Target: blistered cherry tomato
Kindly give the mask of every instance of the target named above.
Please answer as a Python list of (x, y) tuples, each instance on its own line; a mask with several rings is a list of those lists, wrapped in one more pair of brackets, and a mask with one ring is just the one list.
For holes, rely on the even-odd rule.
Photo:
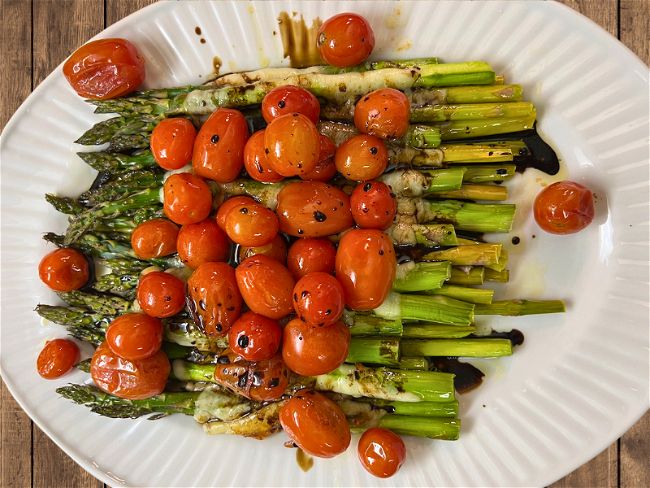
[(250, 197), (241, 195), (232, 197), (226, 200), (219, 206), (217, 210), (216, 221), (218, 225), (221, 229), (225, 231), (226, 223), (226, 218), (230, 210), (243, 205), (247, 205), (256, 204), (257, 202)]
[(357, 450), (360, 461), (366, 470), (375, 476), (382, 478), (387, 478), (392, 476), (399, 470), (405, 459), (406, 455), (406, 448), (404, 442), (398, 435), (387, 429), (381, 428), (370, 428), (364, 432), (359, 441)]
[(320, 137), (320, 149), (318, 162), (315, 168), (310, 172), (300, 175), (300, 178), (307, 181), (317, 181), (326, 182), (332, 179), (335, 175), (337, 171), (334, 159), (337, 147), (329, 137), (321, 134)]
[(255, 401), (270, 401), (278, 399), (283, 395), (289, 384), (289, 372), (280, 355), (276, 354), (269, 359), (252, 362), (247, 361), (231, 352), (218, 357), (214, 375), (215, 381), (219, 384), (245, 397)]
[(244, 148), (249, 136), (248, 124), (242, 113), (235, 109), (219, 108), (211, 115), (201, 127), (195, 141), (192, 159), (194, 171), (199, 176), (222, 183), (226, 183), (232, 181), (238, 177), (243, 167), (243, 161)]
[(287, 234), (298, 237), (319, 237), (332, 235), (351, 227), (353, 223), (348, 196), (337, 188), (321, 182), (304, 181), (287, 184), (278, 194), (278, 202), (276, 212), (279, 218), (281, 230)]
[(269, 183), (273, 183), (281, 181), (284, 177), (273, 170), (267, 159), (264, 144), (264, 140), (265, 128), (254, 133), (247, 141), (244, 150), (244, 164), (246, 171), (251, 178), (257, 181)]
[(361, 98), (356, 104), (354, 114), (354, 123), (359, 131), (385, 139), (403, 137), (408, 130), (410, 114), (410, 103), (407, 97), (401, 91), (391, 88), (384, 88), (373, 91)]
[(287, 258), (287, 246), (285, 238), (278, 234), (270, 243), (263, 246), (250, 247), (244, 246), (240, 246), (238, 252), (238, 262), (241, 262), (250, 257), (256, 255), (265, 255), (276, 260), (282, 264), (286, 264)]
[(40, 376), (46, 379), (55, 379), (62, 376), (72, 369), (79, 360), (80, 356), (80, 352), (78, 347), (73, 341), (66, 339), (56, 339), (48, 341), (40, 353), (37, 359), (37, 370)]
[(257, 361), (272, 358), (278, 350), (281, 341), (282, 331), (277, 321), (249, 311), (245, 313), (233, 324), (228, 333), (228, 343), (233, 352), (239, 355), (249, 361)]
[(95, 384), (102, 390), (121, 398), (132, 400), (145, 399), (160, 394), (165, 388), (171, 369), (170, 363), (164, 352), (159, 351), (152, 356), (145, 359), (130, 361), (115, 354), (109, 347), (107, 342), (103, 342), (95, 351), (91, 361), (90, 373)]
[(112, 352), (120, 357), (131, 361), (135, 361), (151, 357), (159, 351), (162, 343), (162, 335), (163, 331), (161, 321), (157, 318), (141, 313), (129, 313), (120, 316), (113, 320), (106, 331), (106, 343)]
[(340, 146), (337, 151), (335, 157), (335, 164), (338, 171), (347, 179), (355, 181), (359, 181), (370, 180), (376, 178), (382, 174), (386, 168), (388, 163), (388, 152), (383, 140), (371, 135), (364, 134), (360, 134), (349, 139)]
[(187, 288), (193, 313), (206, 334), (213, 336), (225, 334), (240, 315), (243, 302), (238, 288), (234, 269), (226, 263), (207, 262), (200, 265), (188, 279)]
[(320, 326), (328, 326), (339, 320), (343, 312), (345, 303), (343, 288), (336, 278), (329, 274), (321, 272), (315, 272), (302, 277), (295, 285), (293, 294), (294, 306), (296, 313), (300, 319), (311, 325)]
[(304, 115), (310, 119), (314, 124), (318, 124), (320, 112), (320, 105), (317, 98), (310, 92), (302, 88), (290, 85), (275, 88), (268, 93), (264, 98), (261, 105), (262, 115), (266, 122), (269, 123), (279, 116), (296, 112)]
[(185, 302), (185, 285), (183, 281), (169, 273), (158, 271), (153, 271), (146, 274), (140, 278), (137, 289), (137, 300), (142, 310), (148, 315), (154, 317), (163, 318), (170, 317), (178, 313), (184, 308)]
[(88, 282), (89, 276), (89, 265), (87, 260), (83, 254), (71, 248), (60, 248), (49, 253), (43, 257), (39, 265), (39, 278), (52, 290), (65, 292), (75, 290), (81, 288)]
[(378, 230), (354, 229), (344, 234), (338, 246), (335, 265), (336, 276), (343, 287), (345, 295), (346, 305), (355, 310), (370, 310), (378, 307), (383, 302), (390, 292), (396, 271), (396, 260), (392, 241), (386, 234)]
[(341, 13), (326, 20), (320, 27), (317, 42), (321, 56), (327, 63), (339, 67), (345, 67), (357, 65), (363, 62), (370, 56), (375, 44), (374, 34), (370, 25), (364, 17), (353, 13)]
[(328, 327), (321, 327), (308, 324), (298, 318), (290, 321), (283, 330), (282, 357), (288, 368), (298, 374), (306, 376), (314, 376), (331, 372), (344, 362), (348, 354), (350, 339), (349, 328), (339, 320)]
[(164, 183), (164, 212), (167, 217), (174, 222), (180, 225), (193, 224), (201, 221), (208, 217), (212, 209), (212, 194), (209, 187), (205, 181), (199, 177), (195, 175), (187, 173), (178, 173), (170, 176)]
[(124, 96), (138, 88), (145, 79), (145, 65), (144, 60), (134, 45), (126, 39), (113, 38), (92, 41), (77, 49), (65, 63), (63, 67), (63, 74), (75, 91), (82, 97), (94, 99), (106, 99)]
[(169, 118), (161, 121), (154, 129), (152, 133), (150, 143), (151, 151), (158, 165), (164, 169), (169, 170), (173, 170), (181, 168), (191, 161), (194, 142), (197, 133), (195, 127), (188, 119), (182, 118)]
[(593, 193), (585, 186), (569, 181), (562, 181), (550, 185), (542, 190), (535, 199), (534, 206), (534, 217), (539, 226), (547, 232), (555, 234), (570, 234), (582, 230), (592, 222), (594, 215)]
[(177, 251), (182, 262), (191, 268), (195, 269), (202, 264), (206, 262), (214, 262), (227, 261), (229, 256), (230, 244), (225, 233), (213, 219), (207, 219), (197, 223), (182, 226), (178, 234), (177, 243)]
[(268, 244), (276, 237), (279, 230), (279, 222), (275, 213), (257, 202), (256, 204), (242, 205), (229, 212), (225, 220), (225, 229), (228, 237), (236, 243), (245, 246), (262, 246)]
[(137, 257), (141, 259), (150, 259), (166, 256), (176, 252), (176, 246), (179, 230), (177, 225), (170, 221), (165, 219), (152, 219), (137, 226), (132, 233), (131, 238), (131, 245)]
[(293, 311), (292, 298), (292, 293), (295, 282), (289, 270), (276, 260), (264, 255), (255, 255), (242, 262), (236, 269), (236, 277), (238, 285), (244, 300), (250, 309), (257, 313), (273, 319), (280, 319)]
[(319, 161), (320, 145), (320, 137), (315, 125), (307, 116), (295, 112), (280, 116), (272, 120), (265, 130), (264, 143), (268, 162), (277, 173), (284, 176), (294, 176), (312, 172)]
[(336, 249), (332, 243), (328, 240), (323, 238), (306, 238), (296, 240), (291, 246), (287, 258), (287, 266), (297, 280), (310, 273), (318, 272), (333, 273), (335, 263)]
[(371, 228), (383, 230), (391, 226), (397, 211), (397, 203), (394, 195), (385, 183), (374, 181), (363, 182), (356, 186), (350, 197), (351, 208), (353, 217), (358, 226), (364, 228)]
[(305, 452), (314, 456), (326, 458), (332, 457), (342, 453), (349, 447), (351, 436), (349, 425), (345, 415), (341, 408), (331, 400), (323, 395), (311, 390), (300, 390), (282, 407), (279, 418), (282, 426), (287, 435)]

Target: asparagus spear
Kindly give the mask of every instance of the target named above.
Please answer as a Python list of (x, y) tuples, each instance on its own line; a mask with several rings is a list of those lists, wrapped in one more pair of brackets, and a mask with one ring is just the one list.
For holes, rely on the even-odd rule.
[(478, 288), (473, 288), (455, 285), (443, 285), (436, 289), (427, 290), (423, 291), (427, 294), (444, 296), (476, 304), (488, 304), (492, 303), (494, 292), (492, 289)]
[(372, 311), (373, 314), (386, 319), (417, 320), (453, 325), (469, 325), (473, 322), (475, 305), (442, 296), (426, 296), (391, 292), (381, 305)]
[(412, 292), (440, 288), (447, 279), (449, 279), (451, 271), (451, 266), (449, 262), (410, 262), (398, 264), (395, 279), (393, 282), (393, 290), (400, 292)]
[(129, 300), (134, 300), (136, 295), (136, 290), (139, 279), (139, 275), (110, 273), (99, 277), (98, 277), (93, 286), (94, 289), (100, 292), (108, 292), (116, 294)]
[(153, 188), (158, 188), (162, 185), (163, 177), (163, 173), (158, 171), (139, 170), (118, 174), (115, 178), (98, 188), (89, 190), (81, 194), (78, 201), (82, 204), (88, 207), (92, 207), (98, 204), (121, 199), (143, 190)]
[(463, 184), (460, 189), (454, 190), (444, 190), (433, 195), (439, 198), (470, 200), (497, 201), (508, 200), (508, 191), (507, 187), (487, 184)]
[(476, 332), (476, 327), (471, 325), (466, 326), (450, 325), (427, 323), (416, 323), (403, 326), (402, 338), (417, 339), (462, 338), (467, 336)]
[(148, 149), (134, 154), (123, 154), (115, 152), (105, 152), (101, 151), (91, 152), (80, 152), (76, 154), (87, 164), (97, 171), (114, 174), (126, 171), (133, 171), (154, 168), (158, 166), (152, 154)]
[(52, 205), (57, 211), (65, 214), (74, 216), (79, 214), (86, 210), (83, 205), (82, 205), (73, 198), (57, 196), (52, 194), (46, 194), (45, 197), (46, 201)]
[(131, 309), (131, 302), (121, 297), (113, 295), (92, 293), (76, 290), (68, 292), (62, 292), (58, 293), (59, 297), (68, 304), (73, 307), (80, 308), (85, 308), (94, 313), (113, 316), (126, 312)]
[(154, 117), (143, 115), (136, 117), (115, 117), (98, 123), (88, 130), (78, 139), (75, 142), (82, 145), (98, 145), (109, 143), (108, 151), (113, 152), (123, 152), (127, 150), (148, 148), (150, 134), (161, 119), (160, 117)]
[(492, 357), (512, 355), (512, 344), (510, 340), (506, 339), (430, 339), (426, 340), (412, 339), (403, 339), (400, 343), (401, 352), (405, 355), (418, 356), (461, 357)]
[(394, 245), (401, 246), (412, 246), (419, 245), (427, 247), (449, 246), (453, 246), (457, 244), (456, 235), (453, 225), (449, 224), (419, 224), (408, 222), (402, 220), (397, 222), (384, 232), (392, 239)]
[(384, 319), (371, 314), (346, 311), (343, 317), (344, 322), (349, 326), (350, 333), (353, 337), (358, 336), (401, 336), (403, 329), (402, 322), (399, 318), (393, 319)]
[(459, 246), (453, 247), (448, 249), (433, 251), (426, 254), (422, 257), (422, 261), (448, 261), (457, 266), (479, 266), (492, 265), (497, 263), (503, 251), (502, 245), (497, 243), (480, 243), (482, 244)]
[(101, 314), (93, 314), (84, 309), (69, 307), (61, 307), (39, 304), (35, 310), (40, 316), (55, 323), (62, 325), (67, 329), (68, 333), (74, 337), (96, 345), (100, 344), (104, 339), (104, 331), (110, 322), (110, 319)]
[(353, 337), (350, 342), (346, 363), (363, 363), (399, 367), (399, 339), (392, 337), (383, 337), (379, 338), (367, 337)]
[(515, 316), (535, 314), (558, 313), (565, 312), (565, 304), (560, 300), (507, 300), (505, 301), (499, 301), (488, 304), (476, 305), (475, 313), (479, 315), (498, 315)]
[(448, 283), (458, 285), (482, 285), (485, 279), (485, 269), (481, 266), (452, 266), (451, 273)]

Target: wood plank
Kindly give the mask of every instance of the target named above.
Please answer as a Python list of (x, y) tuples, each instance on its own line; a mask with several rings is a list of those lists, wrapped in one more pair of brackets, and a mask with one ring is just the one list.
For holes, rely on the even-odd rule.
[(646, 487), (650, 486), (650, 469), (649, 465), (650, 455), (650, 412), (648, 412), (621, 438), (620, 445), (620, 488), (627, 488)]
[(620, 0), (620, 40), (647, 64), (650, 64), (650, 1), (646, 0)]
[(562, 3), (570, 7), (579, 12), (598, 24), (614, 36), (618, 38), (618, 23), (617, 0), (558, 0)]
[(155, 2), (157, 0), (106, 0), (106, 27), (118, 21), (136, 11)]

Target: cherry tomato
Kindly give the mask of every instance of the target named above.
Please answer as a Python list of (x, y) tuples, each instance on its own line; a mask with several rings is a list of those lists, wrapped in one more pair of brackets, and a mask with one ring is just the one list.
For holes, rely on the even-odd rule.
[(338, 171), (347, 179), (355, 181), (359, 181), (370, 180), (376, 178), (382, 174), (386, 168), (388, 163), (388, 152), (383, 140), (371, 135), (364, 134), (360, 134), (349, 139), (340, 146), (337, 151), (335, 157), (335, 164)]
[(569, 181), (563, 181), (552, 184), (541, 191), (536, 198), (534, 204), (534, 217), (539, 226), (547, 232), (555, 234), (568, 234), (575, 233), (583, 229), (592, 222), (594, 215), (593, 193), (585, 186)]
[(263, 119), (268, 123), (282, 115), (289, 114), (296, 112), (305, 115), (315, 124), (319, 123), (320, 105), (317, 98), (310, 92), (297, 86), (288, 85), (275, 88), (268, 93), (263, 99), (261, 107)]
[(289, 384), (289, 372), (279, 353), (268, 359), (252, 362), (246, 361), (232, 352), (219, 356), (215, 370), (214, 377), (217, 383), (245, 397), (255, 401), (270, 401), (279, 399), (284, 393)]
[(295, 285), (293, 293), (294, 306), (296, 313), (300, 319), (313, 326), (328, 326), (338, 321), (343, 313), (345, 303), (343, 289), (340, 283), (332, 275), (321, 272), (315, 272), (302, 277)]
[(111, 323), (106, 331), (106, 343), (112, 352), (120, 357), (131, 361), (135, 361), (151, 357), (159, 351), (162, 343), (162, 337), (163, 331), (161, 321), (157, 318), (141, 313), (127, 313), (116, 318)]
[(169, 255), (176, 252), (176, 244), (179, 231), (178, 226), (166, 219), (152, 219), (137, 226), (132, 233), (131, 238), (131, 245), (137, 257), (141, 259), (151, 259)]
[(73, 341), (66, 339), (56, 339), (48, 341), (40, 353), (37, 359), (37, 370), (40, 376), (46, 379), (55, 379), (61, 377), (73, 368), (80, 358), (80, 352), (78, 347)]
[(287, 266), (297, 280), (310, 273), (318, 272), (333, 273), (335, 263), (336, 249), (332, 243), (326, 239), (307, 238), (296, 240), (290, 248), (287, 258)]
[(145, 66), (144, 61), (134, 45), (126, 39), (111, 38), (92, 41), (77, 49), (65, 63), (63, 67), (64, 75), (74, 90), (82, 97), (94, 99), (106, 99), (119, 97), (129, 94), (141, 85), (145, 77)]
[(358, 226), (364, 228), (371, 228), (383, 230), (391, 226), (395, 217), (397, 210), (397, 203), (394, 195), (385, 183), (374, 181), (363, 182), (356, 186), (350, 197), (351, 208), (353, 217)]
[(270, 243), (263, 246), (252, 247), (240, 246), (238, 252), (238, 262), (242, 262), (249, 257), (256, 255), (265, 255), (274, 259), (283, 264), (285, 264), (287, 260), (287, 247), (286, 240), (279, 233)]
[(410, 103), (407, 97), (401, 91), (391, 88), (383, 88), (374, 91), (364, 96), (356, 103), (354, 114), (354, 124), (360, 132), (370, 134), (384, 139), (404, 137), (408, 129), (410, 116)]
[(212, 194), (209, 187), (204, 180), (197, 176), (187, 173), (179, 173), (169, 176), (164, 184), (164, 212), (167, 217), (174, 222), (180, 225), (192, 224), (202, 221), (208, 217), (212, 209)]
[(240, 315), (242, 306), (242, 297), (237, 286), (234, 269), (226, 263), (207, 262), (200, 265), (188, 279), (187, 286), (192, 312), (199, 324), (206, 334), (213, 336), (225, 334)]
[(381, 428), (370, 428), (363, 433), (358, 443), (358, 452), (359, 460), (367, 471), (373, 475), (382, 478), (388, 478), (395, 474), (401, 467), (406, 457), (406, 448), (404, 442), (398, 435), (387, 429)]
[(267, 256), (261, 255), (255, 255), (242, 262), (236, 269), (236, 279), (243, 298), (249, 308), (257, 313), (273, 319), (280, 319), (293, 311), (292, 300), (292, 291), (295, 284), (293, 277), (286, 267), (277, 261)]
[(275, 118), (270, 122), (265, 131), (264, 142), (267, 159), (273, 170), (284, 176), (292, 176), (301, 175), (313, 171), (319, 161), (320, 145), (320, 137), (315, 125), (307, 116), (294, 112)]
[(277, 235), (279, 228), (279, 222), (275, 213), (257, 202), (253, 204), (239, 206), (228, 213), (225, 220), (225, 229), (228, 237), (236, 243), (245, 246), (262, 246), (270, 243)]
[(64, 292), (75, 290), (81, 288), (88, 282), (89, 276), (89, 266), (88, 261), (84, 255), (75, 249), (69, 248), (61, 248), (53, 251), (44, 256), (40, 262), (39, 267), (39, 276), (42, 282), (46, 284), (52, 290)]
[(148, 315), (152, 317), (163, 318), (170, 317), (178, 313), (184, 308), (185, 302), (185, 285), (183, 281), (169, 273), (158, 271), (153, 271), (141, 277), (138, 284), (137, 293), (137, 300), (142, 310)]
[(282, 330), (277, 321), (249, 311), (243, 314), (233, 325), (228, 333), (228, 342), (232, 351), (249, 361), (257, 361), (269, 359), (275, 355), (279, 348), (282, 334)]
[(231, 209), (244, 205), (250, 205), (258, 203), (255, 200), (247, 196), (241, 195), (229, 198), (222, 203), (218, 208), (216, 217), (216, 221), (219, 227), (225, 232), (226, 224), (226, 218)]
[(321, 237), (336, 234), (352, 226), (353, 222), (350, 208), (349, 197), (339, 189), (321, 182), (304, 181), (287, 184), (278, 194), (278, 202), (276, 212), (279, 218), (280, 230), (290, 235), (298, 237)]
[(246, 143), (244, 150), (244, 166), (249, 176), (254, 180), (267, 183), (273, 183), (281, 181), (284, 177), (272, 169), (267, 159), (264, 146), (264, 139), (265, 129), (256, 132), (250, 137)]
[(351, 440), (350, 428), (344, 413), (338, 405), (323, 395), (314, 391), (304, 389), (297, 392), (281, 409), (279, 417), (281, 425), (287, 434), (302, 450), (311, 455), (326, 458), (332, 457), (342, 453), (348, 448)]
[(320, 27), (317, 42), (321, 56), (327, 63), (339, 67), (345, 67), (357, 65), (363, 62), (370, 56), (375, 44), (374, 34), (370, 25), (364, 17), (353, 13), (341, 13), (326, 20)]
[(150, 145), (151, 151), (158, 165), (164, 169), (169, 170), (176, 170), (186, 165), (191, 161), (194, 142), (197, 133), (195, 127), (188, 119), (182, 118), (169, 118), (161, 121), (154, 129), (151, 136)]
[(244, 147), (250, 135), (247, 122), (242, 113), (235, 109), (219, 108), (211, 115), (201, 127), (195, 141), (192, 159), (194, 171), (199, 176), (222, 183), (226, 183), (232, 181), (238, 177), (243, 167), (244, 159)]
[(349, 328), (339, 320), (328, 327), (315, 326), (298, 319), (293, 319), (285, 327), (283, 331), (282, 357), (288, 368), (298, 374), (305, 376), (314, 376), (331, 372), (342, 364), (347, 358), (350, 341), (350, 335)]
[(225, 233), (218, 225), (215, 220), (207, 219), (197, 223), (182, 226), (178, 234), (177, 243), (177, 249), (179, 257), (184, 264), (194, 269), (206, 262), (219, 262), (228, 260), (230, 248), (230, 244)]
[(164, 391), (171, 369), (170, 363), (164, 352), (159, 351), (152, 356), (147, 358), (133, 361), (120, 357), (109, 348), (107, 342), (103, 342), (96, 350), (91, 361), (90, 373), (95, 384), (102, 390), (121, 398), (132, 400), (145, 399), (159, 394)]
[(327, 182), (333, 178), (337, 172), (334, 158), (337, 148), (333, 141), (328, 137), (321, 134), (320, 137), (320, 145), (319, 160), (314, 169), (310, 172), (300, 175), (300, 178), (307, 181), (316, 181)]
[(378, 307), (383, 302), (390, 292), (396, 271), (396, 260), (393, 245), (389, 237), (384, 233), (378, 230), (353, 229), (342, 237), (337, 250), (335, 267), (337, 278), (343, 287), (345, 295), (346, 305), (355, 310), (370, 310)]

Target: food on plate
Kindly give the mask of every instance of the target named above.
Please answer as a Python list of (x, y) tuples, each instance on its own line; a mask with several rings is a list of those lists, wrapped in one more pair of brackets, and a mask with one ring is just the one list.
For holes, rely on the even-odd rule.
[(588, 226), (593, 220), (595, 211), (592, 192), (586, 186), (570, 181), (560, 181), (552, 184), (543, 189), (536, 198), (534, 204), (534, 212), (535, 220), (541, 228), (550, 233), (557, 234), (569, 234), (578, 232)]
[(88, 281), (90, 274), (88, 260), (83, 254), (76, 250), (71, 248), (59, 248), (49, 253), (41, 259), (38, 270), (41, 281), (54, 291), (66, 292), (78, 289), (84, 286)]
[(404, 93), (393, 88), (383, 88), (374, 91), (361, 98), (357, 103), (354, 109), (354, 123), (357, 129), (361, 132), (386, 139), (403, 137), (409, 128), (410, 112), (410, 102)]
[(135, 361), (145, 359), (151, 357), (159, 351), (162, 343), (162, 326), (160, 320), (151, 316), (140, 313), (127, 313), (120, 316), (113, 320), (106, 331), (106, 343), (109, 349), (115, 354), (124, 359), (131, 361)]
[(406, 457), (406, 448), (402, 439), (390, 430), (382, 428), (372, 428), (365, 431), (359, 440), (357, 448), (359, 459), (366, 470), (375, 476), (385, 478), (393, 476), (400, 468)]
[(352, 13), (342, 13), (328, 19), (320, 26), (317, 41), (321, 56), (328, 64), (339, 67), (347, 67), (361, 64), (370, 56), (375, 44), (374, 33), (368, 21), (360, 15)]
[(195, 127), (188, 119), (179, 117), (175, 118), (164, 119), (157, 124), (152, 132), (150, 146), (151, 151), (156, 161), (160, 167), (166, 170), (176, 170), (181, 168), (191, 162), (192, 158), (194, 142), (197, 134)]
[(46, 379), (55, 379), (64, 375), (72, 369), (78, 362), (80, 358), (80, 352), (78, 347), (73, 341), (66, 339), (55, 339), (47, 342), (37, 358), (37, 370), (40, 376)]

